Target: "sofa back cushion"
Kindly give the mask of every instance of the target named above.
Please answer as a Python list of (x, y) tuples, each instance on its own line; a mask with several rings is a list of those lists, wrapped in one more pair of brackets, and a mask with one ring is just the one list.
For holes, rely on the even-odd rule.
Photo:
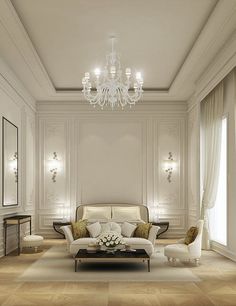
[(127, 221), (134, 221), (141, 220), (140, 210), (139, 206), (129, 206), (125, 207), (119, 206), (112, 206), (112, 219), (118, 221), (116, 222)]
[(111, 206), (107, 205), (108, 206), (89, 206), (89, 205), (83, 207), (83, 214), (82, 219), (89, 219), (98, 220), (106, 220), (111, 219)]
[(87, 228), (86, 229), (87, 224), (87, 220), (79, 220), (76, 222), (72, 222), (71, 226), (72, 232), (73, 237), (75, 240), (80, 238), (89, 237), (89, 234)]

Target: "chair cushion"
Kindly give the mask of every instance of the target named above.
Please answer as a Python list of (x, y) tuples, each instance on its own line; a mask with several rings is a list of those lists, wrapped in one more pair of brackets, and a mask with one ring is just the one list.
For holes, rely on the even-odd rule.
[(85, 237), (89, 237), (89, 234), (87, 228), (86, 229), (87, 224), (87, 220), (80, 220), (76, 222), (72, 222), (71, 226), (72, 230), (72, 232), (74, 239), (82, 238)]
[(152, 225), (151, 223), (140, 223), (139, 225), (138, 223), (136, 230), (135, 228), (134, 237), (138, 237), (148, 239), (150, 229)]
[(187, 231), (186, 236), (184, 242), (187, 245), (193, 242), (197, 236), (198, 234), (198, 228), (196, 227), (189, 227), (191, 228)]
[(164, 252), (165, 256), (169, 257), (170, 258), (190, 258), (190, 255), (188, 251), (188, 246), (185, 244), (172, 244), (174, 245), (169, 245), (164, 248)]

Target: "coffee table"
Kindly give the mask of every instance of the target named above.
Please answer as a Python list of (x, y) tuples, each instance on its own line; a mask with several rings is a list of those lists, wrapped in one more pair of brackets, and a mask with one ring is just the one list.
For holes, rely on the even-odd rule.
[(107, 251), (100, 250), (93, 253), (88, 252), (86, 249), (80, 249), (76, 255), (74, 259), (75, 259), (75, 272), (77, 272), (78, 261), (79, 263), (94, 262), (147, 262), (148, 268), (148, 272), (150, 272), (150, 257), (146, 252), (144, 249), (139, 249), (135, 251), (124, 251), (118, 250), (113, 254), (105, 252)]

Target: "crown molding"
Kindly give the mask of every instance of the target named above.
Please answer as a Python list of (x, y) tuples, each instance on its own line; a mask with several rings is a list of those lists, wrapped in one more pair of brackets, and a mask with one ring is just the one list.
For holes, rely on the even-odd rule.
[(196, 84), (196, 96), (198, 101), (203, 100), (209, 92), (217, 86), (236, 66), (236, 30), (230, 39), (218, 53), (217, 55), (197, 81)]
[(19, 97), (20, 98), (22, 102), (26, 105), (34, 112), (36, 111), (36, 102), (34, 99), (28, 92), (15, 75), (1, 58), (0, 59), (0, 81), (1, 87), (18, 105), (19, 101)]
[[(209, 63), (214, 55), (212, 50), (219, 50), (236, 27), (236, 1), (232, 0), (219, 0), (213, 10), (189, 53), (187, 55), (183, 63), (171, 85), (169, 90), (163, 91), (144, 91), (143, 101), (148, 101), (188, 100), (195, 90), (195, 81)], [(4, 29), (6, 37), (2, 38), (11, 41), (11, 45), (20, 55), (27, 70), (27, 84), (28, 88), (37, 100), (54, 101), (54, 100), (63, 101), (83, 101), (84, 98), (81, 92), (75, 91), (57, 91), (54, 86), (45, 68), (15, 10), (10, 0), (0, 0), (0, 25)]]
[[(192, 48), (174, 81), (173, 82), (170, 88), (170, 93), (174, 93), (180, 90), (181, 86), (189, 79), (194, 78), (191, 76), (198, 74), (197, 79), (205, 69), (211, 59), (214, 58), (214, 53), (217, 53), (221, 47), (222, 47), (232, 34), (236, 28), (236, 1), (228, 0), (220, 0), (216, 5), (214, 9), (196, 41), (195, 42)], [(197, 82), (193, 79), (193, 83)]]

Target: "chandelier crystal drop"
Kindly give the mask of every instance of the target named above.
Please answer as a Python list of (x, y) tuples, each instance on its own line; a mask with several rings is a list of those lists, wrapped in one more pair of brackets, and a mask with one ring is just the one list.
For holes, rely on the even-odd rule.
[(123, 83), (122, 76), (122, 72), (121, 68), (120, 59), (118, 55), (114, 50), (114, 36), (111, 39), (112, 44), (112, 48), (111, 52), (106, 57), (106, 65), (102, 72), (98, 67), (94, 71), (94, 76), (92, 77), (89, 72), (86, 72), (82, 80), (83, 89), (84, 97), (88, 100), (90, 104), (94, 106), (99, 105), (103, 109), (104, 106), (109, 106), (113, 109), (116, 107), (121, 107), (122, 109), (129, 104), (130, 107), (136, 103), (142, 97), (143, 89), (142, 90), (143, 83), (143, 79), (141, 73), (139, 72), (136, 73), (135, 77), (132, 77), (131, 70), (130, 68), (126, 68), (125, 73), (125, 80)]

